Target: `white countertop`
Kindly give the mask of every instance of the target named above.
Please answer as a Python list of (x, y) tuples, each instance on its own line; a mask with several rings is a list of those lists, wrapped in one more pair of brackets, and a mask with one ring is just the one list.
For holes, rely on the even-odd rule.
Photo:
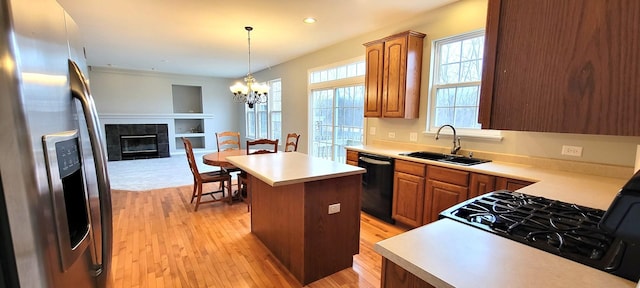
[(517, 192), (540, 196), (561, 201), (599, 209), (607, 210), (613, 198), (622, 186), (626, 183), (627, 179), (588, 175), (525, 165), (494, 161), (470, 166), (459, 165), (398, 155), (407, 150), (388, 149), (377, 146), (354, 146), (347, 149), (361, 152), (377, 154), (410, 161), (418, 162), (461, 170), (535, 182), (535, 183), (519, 190)]
[(226, 157), (227, 161), (255, 177), (272, 186), (280, 186), (333, 178), (352, 175), (362, 174), (366, 172), (366, 169), (333, 161), (317, 158), (298, 152), (284, 152), (282, 153), (274, 153)]
[[(635, 283), (622, 278), (520, 243), (462, 223), (447, 219), (443, 219), (376, 243), (374, 247), (375, 251), (422, 279), (437, 287), (635, 287)], [(389, 156), (401, 159), (486, 174), (537, 182), (517, 191), (524, 193), (600, 209), (607, 210), (612, 200), (627, 179), (588, 175), (530, 166), (501, 162), (492, 162), (469, 166), (464, 166), (397, 155), (409, 151), (370, 146), (356, 146), (347, 149), (363, 152)]]
[(619, 277), (517, 242), (449, 219), (443, 219), (379, 242), (374, 247), (375, 251), (420, 278), (437, 287), (475, 288), (480, 287), (594, 287), (635, 287), (635, 283)]

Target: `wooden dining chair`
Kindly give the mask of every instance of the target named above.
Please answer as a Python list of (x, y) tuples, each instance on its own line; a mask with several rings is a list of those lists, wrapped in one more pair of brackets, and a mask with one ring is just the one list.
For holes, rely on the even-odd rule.
[[(268, 139), (259, 139), (254, 141), (248, 140), (246, 143), (247, 155), (259, 154), (274, 153), (278, 153), (278, 147), (279, 139), (272, 140)], [(247, 207), (248, 213), (251, 209), (251, 193), (246, 172), (242, 170), (238, 177), (239, 185), (240, 189), (238, 194), (241, 198), (243, 202), (247, 203)]]
[[(191, 203), (196, 200), (195, 208), (194, 211), (197, 211), (200, 204), (223, 201), (226, 200), (231, 204), (231, 176), (227, 171), (220, 169), (222, 170), (200, 173), (198, 170), (193, 151), (193, 146), (188, 138), (182, 137), (190, 169), (193, 175), (194, 180), (193, 193), (192, 191)], [(203, 183), (214, 183), (216, 182), (220, 183), (219, 190), (203, 193)], [(209, 196), (213, 199), (204, 201), (202, 200), (202, 196)], [(217, 199), (214, 194), (222, 193), (222, 197)], [(226, 188), (228, 193), (224, 193)], [(227, 185), (224, 185), (226, 181)]]
[(218, 152), (223, 151), (230, 150), (241, 149), (240, 136), (239, 132), (226, 131), (224, 132), (216, 132), (216, 137)]
[(298, 143), (300, 136), (299, 134), (293, 133), (289, 133), (286, 138), (285, 142), (285, 146), (284, 151), (287, 152), (293, 152), (297, 151)]
[[(240, 136), (240, 132), (228, 131), (222, 132), (215, 132), (216, 137), (217, 145), (218, 152), (230, 150), (241, 150)], [(242, 171), (238, 168), (234, 167), (221, 167), (225, 170), (230, 173), (236, 173)], [(239, 190), (239, 178), (237, 182), (238, 186), (238, 192)]]

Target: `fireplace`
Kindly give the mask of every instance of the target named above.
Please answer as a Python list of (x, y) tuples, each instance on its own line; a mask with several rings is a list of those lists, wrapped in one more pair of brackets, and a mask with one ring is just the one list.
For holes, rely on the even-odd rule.
[(169, 157), (168, 128), (167, 124), (105, 124), (107, 147), (108, 161), (143, 159), (165, 157)]
[(121, 159), (126, 160), (134, 159), (142, 157), (158, 157), (158, 149), (157, 134), (147, 134), (145, 135), (120, 135)]

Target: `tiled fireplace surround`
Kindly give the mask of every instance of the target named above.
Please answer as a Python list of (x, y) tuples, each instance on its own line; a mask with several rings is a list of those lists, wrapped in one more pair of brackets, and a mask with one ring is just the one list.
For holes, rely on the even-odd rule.
[(149, 135), (156, 135), (157, 137), (158, 150), (157, 155), (151, 156), (145, 156), (135, 157), (135, 159), (156, 158), (169, 157), (168, 126), (167, 124), (105, 124), (105, 132), (108, 160), (111, 161), (127, 160), (122, 158), (121, 149), (121, 143), (120, 136)]

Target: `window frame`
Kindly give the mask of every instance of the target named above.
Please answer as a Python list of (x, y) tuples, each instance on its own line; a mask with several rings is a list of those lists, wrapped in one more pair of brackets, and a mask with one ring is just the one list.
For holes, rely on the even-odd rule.
[[(436, 97), (438, 89), (457, 87), (474, 86), (478, 86), (478, 96), (481, 88), (481, 80), (475, 81), (461, 82), (442, 84), (437, 84), (437, 79), (440, 75), (441, 59), (441, 47), (444, 45), (478, 37), (485, 37), (485, 29), (480, 29), (462, 33), (437, 39), (432, 41), (431, 66), (429, 85), (429, 91), (427, 107), (426, 128), (425, 134), (435, 134), (440, 126), (435, 126), (436, 108)], [(497, 130), (490, 130), (478, 128), (461, 128), (456, 127), (457, 134), (463, 136), (481, 138), (500, 141), (502, 139), (501, 132)], [(443, 130), (443, 135), (451, 132), (448, 130)], [(483, 77), (480, 73), (480, 79)], [(479, 110), (479, 102), (477, 107)]]
[[(254, 108), (250, 108), (245, 104), (244, 108), (245, 118), (245, 134), (247, 139), (252, 140), (263, 138), (274, 139), (278, 139), (282, 142), (282, 123), (281, 119), (282, 115), (282, 82), (281, 78), (277, 78), (265, 82), (270, 86), (267, 103), (254, 104)], [(266, 106), (266, 114), (267, 116), (266, 125), (267, 135), (263, 136), (260, 134), (263, 124), (261, 124), (259, 114), (265, 111), (259, 109)], [(280, 90), (274, 89), (274, 83), (279, 83)], [(280, 115), (279, 119), (274, 119), (276, 114)], [(279, 129), (275, 129), (275, 126), (279, 126)], [(274, 104), (278, 101), (279, 105)], [(275, 102), (274, 98), (279, 100)]]
[[(334, 94), (336, 89), (360, 86), (364, 89), (365, 83), (366, 61), (365, 57), (361, 56), (330, 64), (314, 68), (308, 70), (308, 118), (308, 126), (309, 136), (308, 147), (309, 155), (313, 156), (314, 151), (313, 146), (315, 142), (313, 138), (315, 134), (313, 131), (315, 123), (313, 117), (314, 113), (314, 91), (327, 90), (332, 90)], [(352, 76), (330, 80), (331, 77), (321, 81), (314, 81), (313, 76), (314, 73), (336, 69), (340, 67), (352, 65), (353, 64), (360, 67), (355, 69), (358, 71), (362, 69), (360, 76), (357, 71), (354, 76)], [(345, 162), (346, 160), (335, 154), (336, 138), (333, 130), (331, 142), (331, 160)], [(366, 130), (366, 122), (364, 116), (364, 106), (362, 106), (363, 118), (361, 142), (365, 144)], [(336, 106), (335, 94), (331, 110), (334, 114), (337, 108), (342, 108)], [(332, 119), (332, 127), (335, 127), (335, 113)]]

